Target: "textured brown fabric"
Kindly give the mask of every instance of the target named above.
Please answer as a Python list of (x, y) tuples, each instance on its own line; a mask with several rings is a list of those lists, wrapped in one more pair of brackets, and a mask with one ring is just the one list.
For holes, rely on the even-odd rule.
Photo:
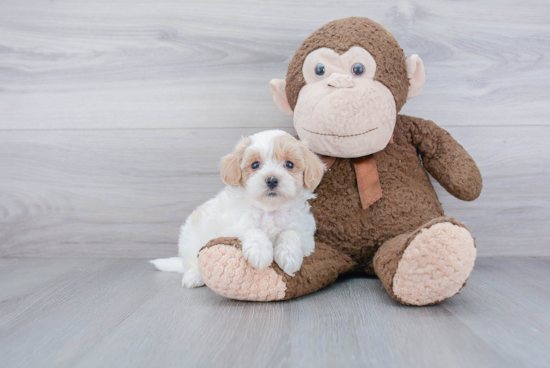
[[(376, 161), (373, 155), (369, 155), (362, 157), (353, 159), (357, 180), (360, 198), (364, 209), (367, 209), (371, 204), (380, 199), (382, 195), (382, 191), (379, 179), (378, 170), (376, 165)], [(319, 156), (325, 165), (325, 172), (329, 170), (337, 158), (335, 157), (320, 155)], [(394, 137), (392, 134), (389, 144), (394, 144)]]
[[(367, 209), (372, 204), (382, 197), (382, 191), (375, 159), (373, 155), (369, 155), (363, 157), (357, 158), (353, 160), (357, 181), (359, 193), (363, 209)], [(336, 160), (336, 158), (327, 156), (319, 155), (326, 167), (325, 172), (329, 170)], [(393, 135), (392, 137), (392, 144), (393, 142)]]
[[(385, 241), (414, 230), (430, 220), (444, 215), (443, 210), (426, 172), (423, 167), (416, 148), (412, 143), (412, 137), (417, 131), (409, 132), (408, 117), (398, 116), (394, 136), (394, 144), (390, 144), (383, 150), (375, 154), (383, 196), (366, 210), (362, 209), (353, 163), (351, 159), (338, 158), (324, 177), (316, 191), (317, 198), (310, 201), (317, 224), (316, 240), (332, 247), (350, 256), (358, 264), (358, 270), (365, 270), (369, 273), (373, 273), (372, 260), (375, 252)], [(423, 138), (430, 141), (430, 135)]]
[(403, 131), (409, 140), (416, 148), (422, 159), (424, 167), (450, 194), (462, 200), (471, 201), (479, 197), (482, 189), (482, 179), (481, 174), (475, 162), (465, 149), (445, 130), (441, 128), (431, 121), (402, 115), (400, 119)]
[(362, 47), (370, 53), (376, 61), (377, 67), (374, 80), (379, 81), (393, 93), (398, 113), (406, 101), (409, 85), (406, 67), (405, 54), (393, 36), (379, 24), (366, 18), (352, 17), (330, 22), (317, 30), (305, 40), (296, 52), (289, 65), (286, 80), (286, 89), (287, 97), (290, 107), (294, 110), (301, 88), (306, 84), (302, 72), (303, 62), (310, 52), (323, 47), (329, 48), (340, 54), (344, 53), (354, 46)]
[(358, 189), (363, 209), (367, 209), (371, 205), (382, 197), (382, 191), (377, 168), (376, 161), (373, 155), (369, 155), (362, 157), (353, 159), (354, 166), (356, 174)]
[(399, 262), (401, 259), (405, 250), (408, 246), (423, 229), (429, 228), (438, 223), (448, 222), (458, 226), (466, 228), (465, 226), (456, 219), (443, 216), (432, 220), (412, 232), (398, 236), (385, 242), (376, 254), (373, 260), (374, 269), (376, 274), (382, 282), (383, 286), (392, 298), (401, 303), (408, 304), (398, 298), (393, 291), (393, 281)]
[(281, 270), (275, 262), (272, 266), (278, 274), (282, 275), (287, 288), (284, 300), (293, 298), (311, 293), (332, 284), (337, 279), (340, 274), (345, 273), (353, 269), (355, 265), (351, 258), (322, 243), (316, 243), (314, 252), (308, 257), (304, 258), (302, 266), (300, 270), (296, 272), (294, 277), (289, 276)]

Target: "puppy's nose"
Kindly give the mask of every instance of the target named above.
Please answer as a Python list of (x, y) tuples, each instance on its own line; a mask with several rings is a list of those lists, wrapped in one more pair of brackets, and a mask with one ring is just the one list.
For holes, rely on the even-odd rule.
[(353, 79), (351, 75), (346, 75), (338, 73), (332, 73), (327, 80), (327, 84), (332, 87), (339, 88), (349, 88), (353, 87)]
[(276, 177), (268, 177), (266, 180), (266, 182), (267, 186), (271, 189), (273, 189), (278, 186), (278, 178)]

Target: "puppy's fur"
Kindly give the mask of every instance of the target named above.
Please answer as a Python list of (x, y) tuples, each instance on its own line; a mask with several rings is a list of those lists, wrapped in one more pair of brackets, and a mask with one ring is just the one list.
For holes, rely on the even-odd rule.
[(189, 288), (204, 286), (198, 267), (198, 252), (209, 240), (219, 237), (237, 237), (241, 240), (244, 256), (253, 267), (261, 269), (269, 266), (274, 260), (286, 274), (293, 275), (301, 266), (303, 257), (311, 254), (314, 249), (315, 222), (307, 200), (315, 197), (312, 192), (319, 183), (323, 175), (324, 165), (316, 155), (310, 151), (305, 143), (280, 130), (268, 130), (241, 139), (232, 153), (224, 157), (221, 164), (221, 178), (227, 185), (218, 195), (197, 208), (187, 219), (180, 232), (178, 257), (150, 261), (160, 270), (184, 273), (182, 285)]

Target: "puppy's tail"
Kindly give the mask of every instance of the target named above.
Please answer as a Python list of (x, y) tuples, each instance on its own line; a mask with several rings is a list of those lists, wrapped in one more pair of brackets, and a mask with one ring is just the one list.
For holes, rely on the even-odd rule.
[(168, 272), (173, 272), (184, 273), (182, 259), (179, 257), (173, 257), (169, 258), (164, 258), (152, 260), (148, 261), (157, 267), (158, 270)]

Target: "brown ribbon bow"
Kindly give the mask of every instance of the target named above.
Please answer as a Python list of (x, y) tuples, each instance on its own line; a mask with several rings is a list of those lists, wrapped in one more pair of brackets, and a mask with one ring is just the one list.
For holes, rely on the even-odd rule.
[[(376, 162), (373, 154), (352, 159), (355, 169), (359, 193), (363, 209), (366, 209), (382, 197), (382, 190), (379, 178)], [(325, 163), (327, 172), (335, 161), (336, 157), (324, 156), (320, 156), (321, 160)], [(393, 135), (390, 141), (390, 143), (393, 143)]]

